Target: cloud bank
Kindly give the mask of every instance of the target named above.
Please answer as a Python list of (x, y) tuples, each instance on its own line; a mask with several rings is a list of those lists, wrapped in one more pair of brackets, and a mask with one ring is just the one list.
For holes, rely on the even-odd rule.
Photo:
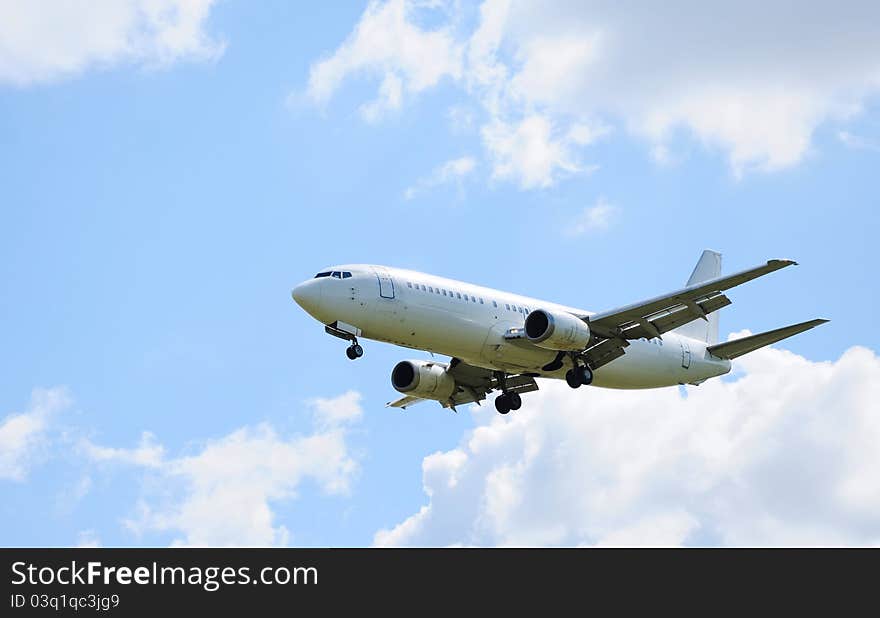
[(145, 473), (144, 493), (133, 516), (126, 520), (126, 526), (137, 535), (148, 533), (170, 533), (174, 535), (172, 545), (201, 546), (285, 546), (291, 542), (291, 534), (286, 526), (276, 521), (273, 504), (294, 499), (301, 484), (312, 481), (327, 495), (347, 494), (359, 467), (347, 444), (348, 429), (361, 418), (360, 394), (351, 391), (334, 398), (317, 398), (308, 402), (314, 421), (314, 431), (306, 435), (284, 436), (268, 422), (242, 427), (225, 436), (205, 442), (192, 454), (169, 457), (151, 434), (144, 434), (139, 445), (130, 449), (105, 447), (84, 441), (82, 451), (90, 460), (107, 465), (139, 466)]
[(767, 348), (737, 360), (739, 373), (733, 381), (712, 380), (681, 395), (674, 389), (647, 391), (571, 390), (561, 383), (541, 383), (542, 390), (526, 398), (523, 409), (504, 418), (485, 406), (474, 411), (478, 425), (455, 449), (426, 456), (423, 463), (423, 482), (428, 504), (400, 523), (375, 535), (376, 545), (584, 545), (591, 546), (696, 545), (880, 545), (880, 413), (880, 359), (870, 350), (854, 346), (834, 362), (813, 362), (785, 350)]
[(32, 465), (44, 456), (53, 427), (52, 422), (58, 414), (69, 408), (71, 401), (66, 389), (61, 387), (47, 389), (37, 388), (32, 391), (30, 403), (26, 412), (8, 414), (0, 423), (0, 480), (24, 481)]
[(858, 113), (868, 98), (880, 92), (880, 38), (876, 34), (880, 5), (875, 2), (809, 2), (792, 7), (791, 2), (750, 0), (725, 6), (684, 0), (665, 5), (662, 12), (649, 5), (601, 1), (582, 2), (485, 0), (476, 12), (459, 3), (426, 3), (413, 0), (372, 1), (346, 39), (330, 54), (312, 64), (306, 93), (322, 106), (353, 76), (367, 76), (379, 83), (376, 98), (360, 107), (365, 118), (373, 122), (441, 84), (453, 84), (484, 111), (480, 133), (493, 176), (519, 184), (523, 188), (541, 188), (589, 168), (581, 159), (584, 148), (613, 126), (645, 142), (655, 161), (673, 160), (676, 138), (683, 133), (713, 151), (724, 153), (734, 174), (780, 170), (801, 162), (811, 152), (813, 132), (826, 121), (842, 122)]
[(224, 44), (209, 35), (204, 29), (215, 0), (79, 0), (60, 2), (49, 0), (0, 0), (0, 82), (20, 86), (48, 82), (77, 75), (91, 68), (106, 68), (122, 64), (133, 64), (151, 67), (162, 67), (184, 60), (202, 61), (215, 59), (223, 53)]

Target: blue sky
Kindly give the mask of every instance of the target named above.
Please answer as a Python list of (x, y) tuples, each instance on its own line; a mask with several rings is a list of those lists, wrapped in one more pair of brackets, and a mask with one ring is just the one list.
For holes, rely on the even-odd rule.
[[(672, 10), (656, 39), (651, 15), (640, 16), (633, 32), (610, 9), (538, 21), (525, 5), (422, 7), (401, 2), (303, 7), (284, 2), (167, 3), (167, 22), (138, 11), (118, 25), (99, 5), (83, 6), (68, 20), (47, 19), (52, 7), (3, 8), (0, 51), (0, 336), (5, 352), (0, 367), (0, 545), (108, 545), (227, 544), (368, 545), (430, 504), (432, 462), (469, 458), (475, 488), (527, 459), (519, 452), (480, 466), (473, 438), (493, 429), (507, 436), (523, 421), (423, 405), (403, 413), (383, 407), (395, 395), (388, 380), (393, 363), (413, 353), (367, 341), (365, 359), (350, 364), (343, 346), (290, 301), (290, 287), (330, 264), (364, 262), (409, 267), (599, 311), (681, 286), (704, 247), (723, 251), (728, 272), (780, 256), (802, 264), (736, 290), (721, 319), (721, 332), (765, 330), (817, 316), (833, 322), (783, 344), (810, 371), (834, 371), (828, 394), (842, 383), (870, 393), (875, 374), (850, 375), (840, 356), (855, 346), (865, 347), (869, 366), (880, 343), (869, 318), (880, 311), (876, 282), (880, 140), (880, 47), (858, 19), (825, 6), (807, 12), (828, 30), (788, 24), (774, 41), (763, 37), (756, 16), (776, 18), (745, 5), (734, 16), (755, 28), (733, 34), (718, 26), (718, 46), (691, 39), (695, 58), (684, 62), (668, 39), (698, 20), (717, 26), (725, 17)], [(634, 503), (625, 517), (642, 536), (617, 536), (613, 525), (551, 536), (526, 534), (535, 520), (552, 529), (556, 510), (539, 483), (516, 485), (522, 502), (546, 498), (546, 510), (523, 517), (515, 528), (483, 532), (486, 512), (467, 522), (433, 514), (434, 532), (408, 538), (416, 544), (593, 544), (597, 542), (857, 544), (878, 542), (880, 532), (866, 525), (876, 501), (805, 525), (802, 537), (730, 531), (705, 508), (738, 473), (726, 470), (710, 483), (715, 491), (688, 493), (688, 514), (659, 512), (653, 502)], [(679, 406), (675, 390), (638, 395), (552, 392), (525, 417), (531, 424), (561, 405), (595, 407)], [(832, 440), (831, 459), (878, 429), (864, 396), (848, 407), (853, 432)], [(878, 463), (869, 456), (843, 469), (827, 493), (801, 497), (810, 505), (853, 485)], [(746, 503), (784, 524), (788, 515), (761, 502), (757, 488)], [(741, 390), (725, 392), (733, 416), (751, 405)], [(720, 49), (735, 34), (749, 53), (732, 54)], [(755, 436), (749, 447), (763, 454), (776, 437)], [(795, 418), (802, 409), (795, 394), (781, 405)], [(91, 40), (77, 40), (83, 22), (100, 32)], [(483, 27), (501, 13), (495, 44)], [(780, 484), (798, 485), (783, 474), (787, 459), (779, 455)], [(611, 520), (592, 509), (571, 518)], [(823, 47), (840, 50), (832, 60), (817, 60)], [(489, 503), (490, 494), (447, 498)], [(602, 465), (624, 465), (620, 452)], [(767, 356), (758, 373), (783, 357)]]

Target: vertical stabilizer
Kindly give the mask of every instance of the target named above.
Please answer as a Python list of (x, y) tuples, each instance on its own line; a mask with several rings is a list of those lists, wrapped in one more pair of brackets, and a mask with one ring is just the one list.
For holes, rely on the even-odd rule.
[[(719, 315), (717, 311), (708, 315), (706, 320), (698, 319), (682, 326), (674, 331), (684, 336), (714, 344), (718, 342), (719, 328)], [(721, 254), (708, 249), (703, 251), (686, 285), (691, 286), (721, 276)]]

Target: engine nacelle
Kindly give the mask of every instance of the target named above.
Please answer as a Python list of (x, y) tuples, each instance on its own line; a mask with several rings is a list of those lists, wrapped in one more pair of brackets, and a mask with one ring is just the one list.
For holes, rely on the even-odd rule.
[(448, 366), (444, 363), (426, 361), (406, 360), (398, 363), (392, 371), (391, 380), (394, 388), (405, 395), (440, 401), (446, 401), (452, 396), (456, 389), (455, 379), (447, 373)]
[(570, 313), (538, 309), (530, 312), (525, 321), (525, 332), (529, 341), (542, 348), (559, 351), (578, 351), (586, 348), (590, 339), (590, 330), (588, 325), (585, 321)]

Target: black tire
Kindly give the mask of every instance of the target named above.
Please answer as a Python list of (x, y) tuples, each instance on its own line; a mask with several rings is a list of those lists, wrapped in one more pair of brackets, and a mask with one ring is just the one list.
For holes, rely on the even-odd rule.
[(590, 385), (593, 380), (593, 373), (590, 368), (586, 366), (582, 368), (582, 385)]
[(357, 344), (353, 344), (351, 347), (354, 353), (356, 358), (360, 358), (364, 355), (364, 351), (361, 345)]
[(503, 394), (498, 396), (495, 400), (495, 406), (497, 411), (502, 415), (506, 414), (511, 410), (510, 401), (507, 395)]
[(566, 372), (565, 378), (568, 385), (572, 388), (579, 388), (582, 384), (582, 377), (579, 371), (573, 370), (575, 369), (571, 369)]
[(347, 356), (349, 360), (355, 360), (359, 357), (358, 356), (354, 348), (354, 346), (351, 346), (346, 349), (346, 356)]
[(521, 397), (518, 393), (514, 392), (512, 393), (508, 393), (507, 397), (508, 397), (510, 409), (511, 410), (515, 411), (520, 409), (522, 405)]

